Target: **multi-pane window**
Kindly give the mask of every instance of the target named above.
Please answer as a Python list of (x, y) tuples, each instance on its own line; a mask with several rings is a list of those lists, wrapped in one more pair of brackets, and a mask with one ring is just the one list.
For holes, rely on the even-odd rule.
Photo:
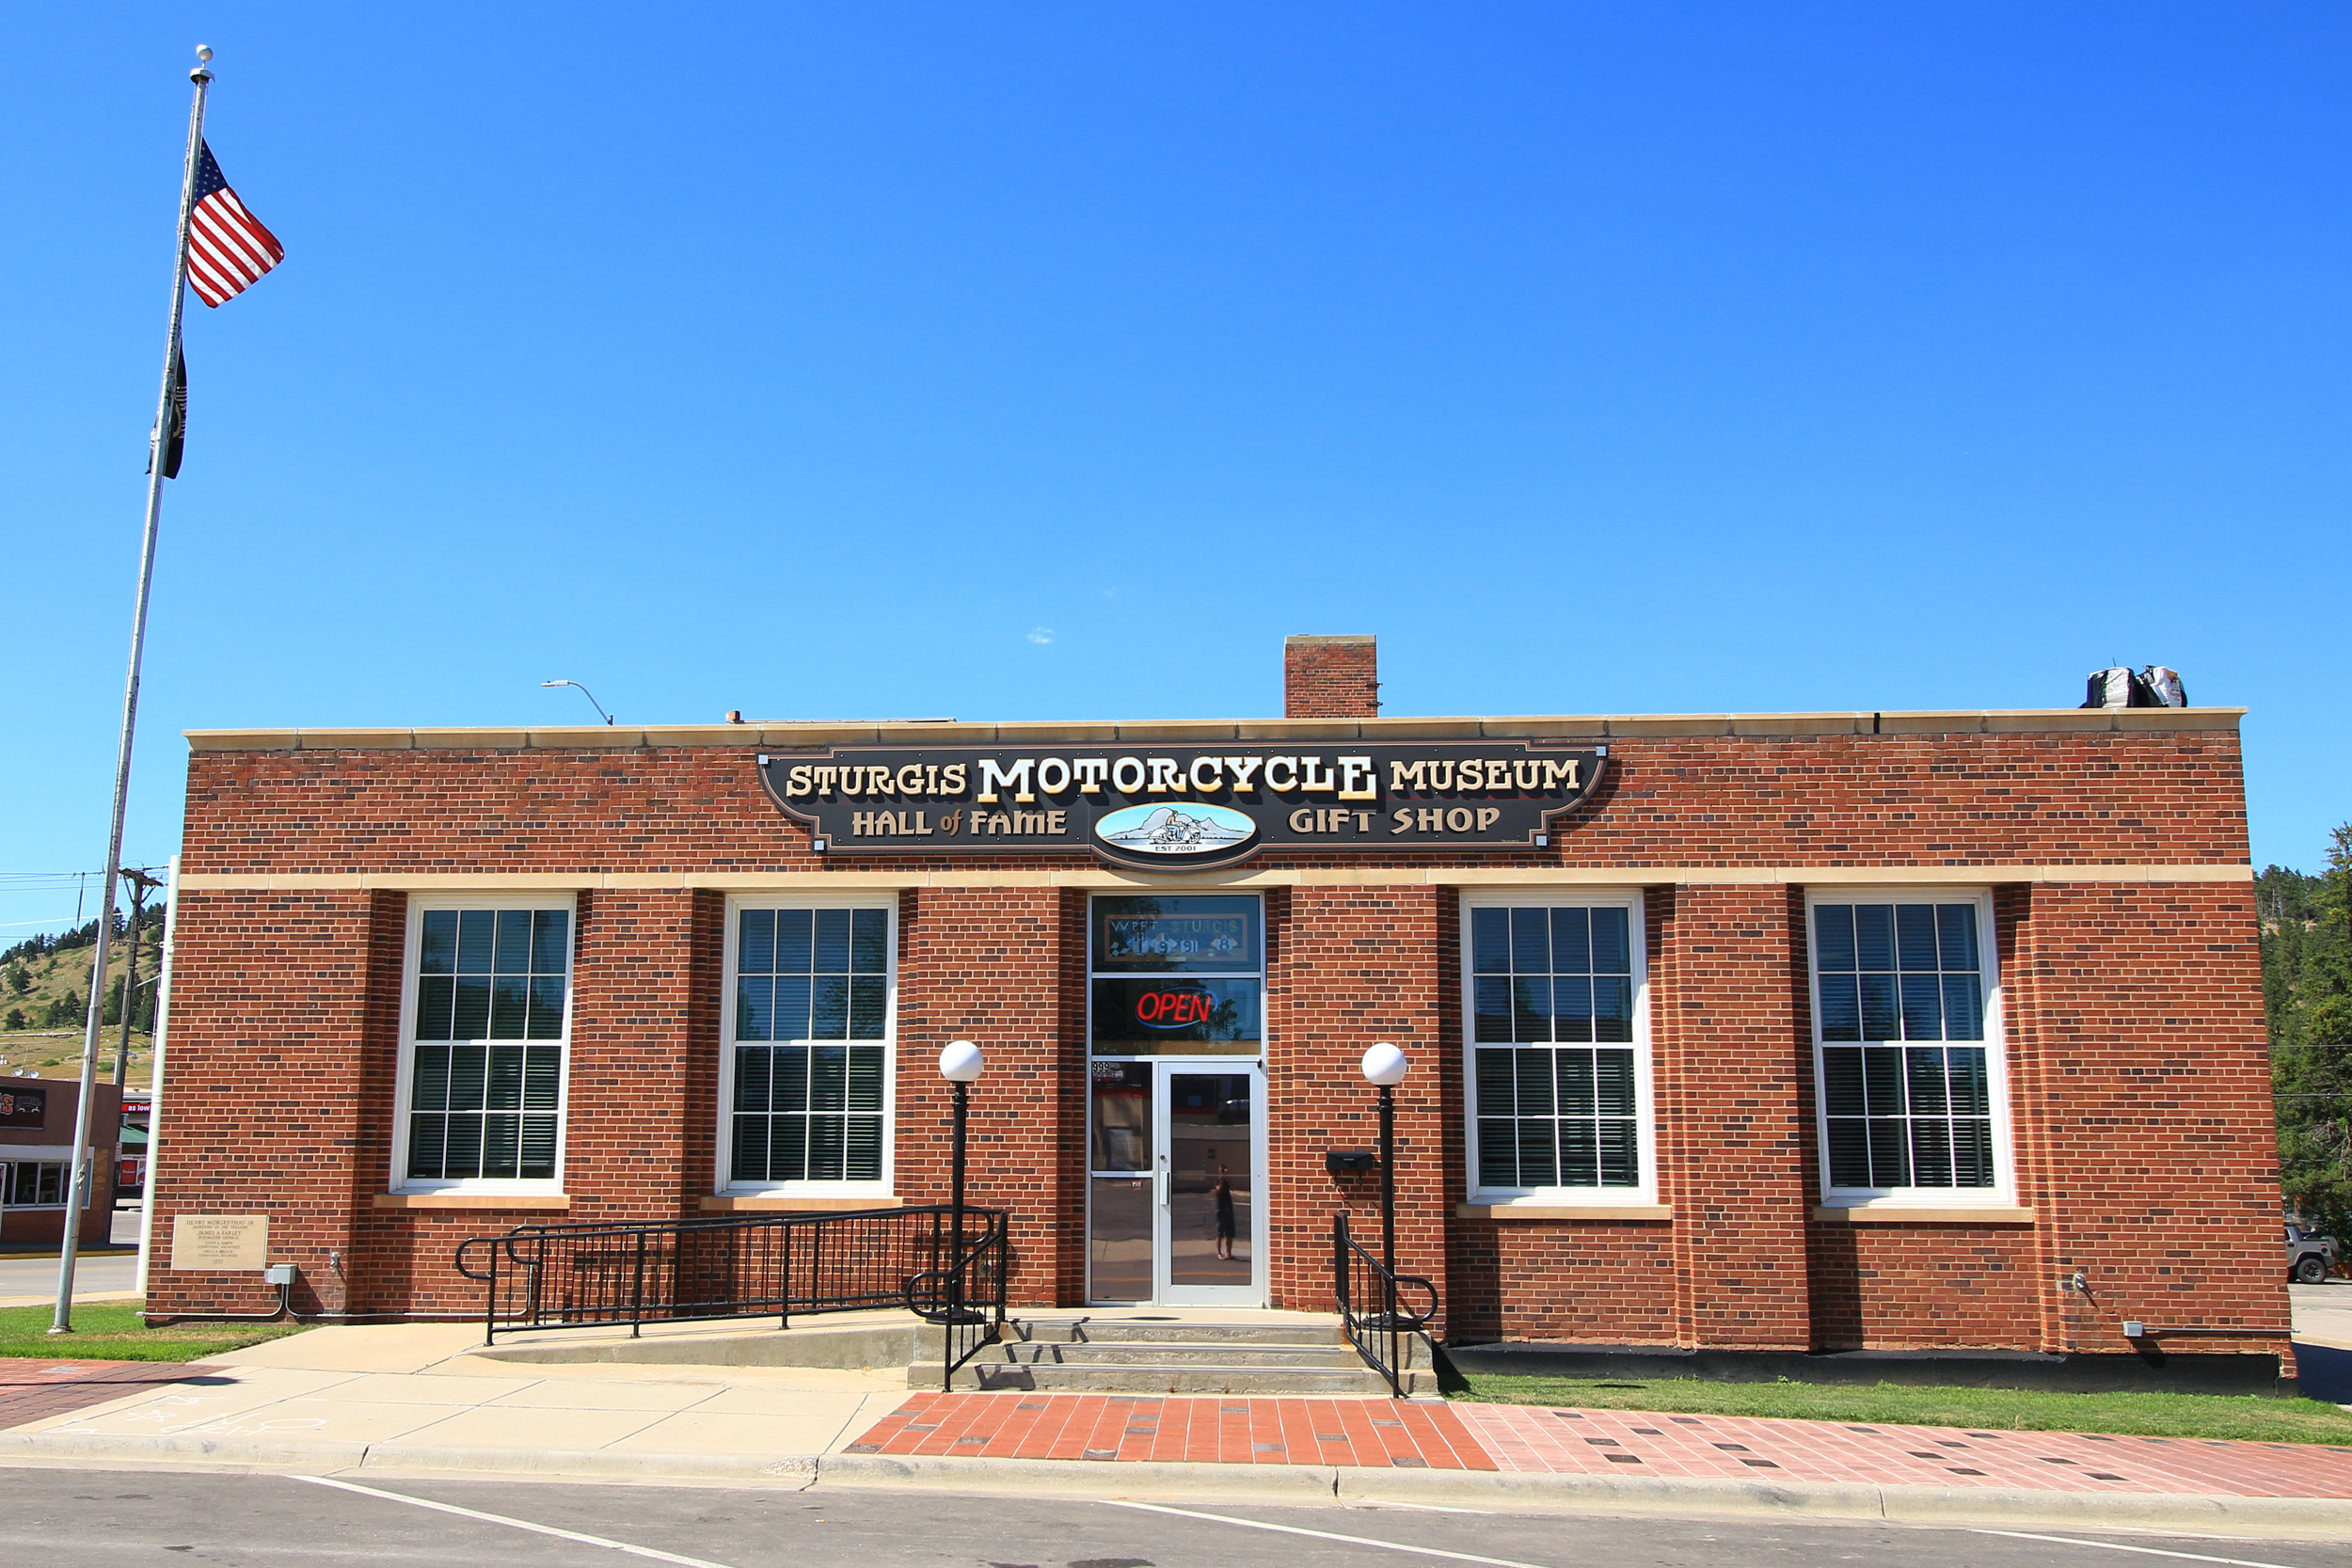
[(1986, 1017), (1987, 985), (1980, 930), (1982, 905), (1974, 902), (1820, 903), (1812, 910), (1821, 1104), (1829, 1186), (1848, 1190), (1990, 1188), (1997, 1184)]
[(1631, 911), (1624, 905), (1554, 905), (1473, 906), (1468, 912), (1476, 1171), (1473, 1184), (1481, 1189), (1630, 1188), (1643, 1185)]
[(0, 1165), (0, 1200), (9, 1207), (63, 1206), (69, 1182), (67, 1162), (17, 1162)]
[(890, 1017), (890, 914), (882, 908), (767, 908), (738, 911), (729, 1148), (731, 1183), (755, 1186), (803, 1181), (882, 1181), (887, 1136)]
[(552, 1180), (556, 1176), (563, 1092), (571, 917), (567, 909), (424, 909), (418, 915), (405, 1176), (420, 1180)]

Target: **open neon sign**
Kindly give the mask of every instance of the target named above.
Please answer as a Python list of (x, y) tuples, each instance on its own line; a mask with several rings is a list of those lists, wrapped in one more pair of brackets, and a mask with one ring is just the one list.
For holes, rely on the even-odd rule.
[(1219, 1005), (1215, 993), (1197, 985), (1147, 990), (1139, 994), (1133, 1005), (1136, 1020), (1149, 1029), (1171, 1030), (1211, 1023)]

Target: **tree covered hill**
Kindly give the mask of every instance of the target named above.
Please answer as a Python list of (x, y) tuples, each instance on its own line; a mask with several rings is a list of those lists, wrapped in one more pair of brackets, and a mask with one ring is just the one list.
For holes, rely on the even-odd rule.
[(2307, 1219), (2338, 1237), (2352, 1240), (2352, 823), (2333, 832), (2326, 871), (2315, 877), (2271, 865), (2257, 879), (2266, 1014), (2272, 1062), (2281, 1181), (2287, 1201)]
[[(67, 932), (34, 936), (0, 951), (0, 1076), (26, 1068), (42, 1076), (69, 1075), (77, 1069), (97, 927), (95, 919)], [(145, 911), (141, 922), (139, 963), (140, 986), (134, 1032), (134, 1051), (143, 1057), (151, 1021), (164, 911), (157, 905)], [(110, 1069), (127, 955), (127, 911), (118, 911), (109, 954), (106, 1020), (110, 1030), (101, 1075)]]

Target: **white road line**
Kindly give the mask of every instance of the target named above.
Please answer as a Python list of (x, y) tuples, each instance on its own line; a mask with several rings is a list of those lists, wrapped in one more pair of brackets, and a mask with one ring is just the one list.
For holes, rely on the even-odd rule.
[[(1537, 1565), (1518, 1561), (1379, 1540), (1120, 1499), (1098, 1499), (1107, 1505), (1235, 1525), (1241, 1527), (1468, 1562), (1492, 1565), (1496, 1568), (1541, 1568)], [(2266, 1568), (2283, 1568), (2283, 1565), (2266, 1565)]]
[(1978, 1528), (1970, 1532), (2019, 1539), (2157, 1556), (2229, 1565), (2233, 1568), (2292, 1568), (2290, 1565), (2106, 1542), (2023, 1532)]
[(570, 1530), (428, 1499), (376, 1489), (331, 1478), (306, 1474), (286, 1478), (477, 1520), (500, 1525), (691, 1568), (728, 1568), (707, 1560), (619, 1542)]

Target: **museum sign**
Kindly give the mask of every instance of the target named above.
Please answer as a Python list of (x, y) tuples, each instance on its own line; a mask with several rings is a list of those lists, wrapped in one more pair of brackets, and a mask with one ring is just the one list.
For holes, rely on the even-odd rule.
[(1572, 749), (1530, 742), (1399, 741), (1326, 747), (1105, 748), (857, 747), (763, 754), (757, 759), (765, 789), (787, 815), (806, 825), (823, 852), (937, 854), (1089, 852), (1114, 865), (1170, 874), (1230, 865), (1268, 848), (1348, 852), (1518, 849), (1547, 847), (1553, 817), (1582, 803), (1599, 784), (1607, 748)]

